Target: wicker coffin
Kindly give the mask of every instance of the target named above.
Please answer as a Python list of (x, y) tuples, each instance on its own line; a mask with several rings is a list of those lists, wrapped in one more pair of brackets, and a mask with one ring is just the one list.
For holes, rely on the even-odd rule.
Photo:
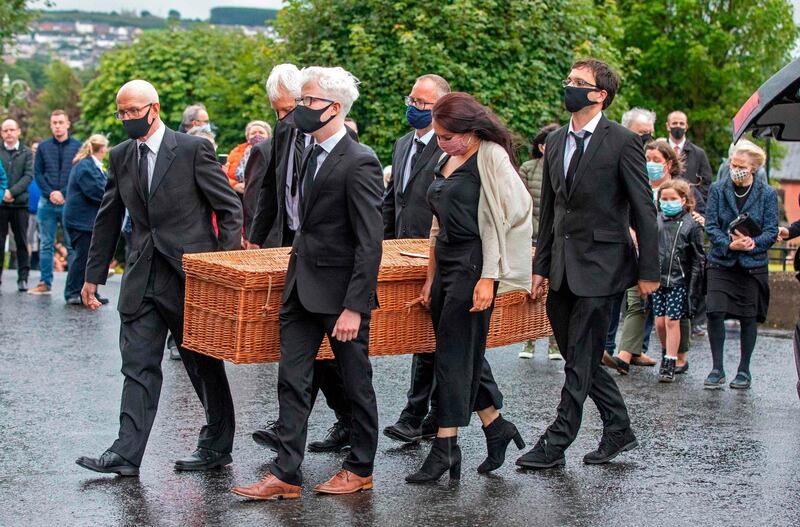
[[(185, 255), (182, 263), (186, 274), (186, 289), (183, 345), (189, 349), (235, 363), (257, 363), (278, 361), (280, 351), (278, 318), (290, 248), (277, 248), (252, 251), (219, 252)], [(378, 289), (379, 308), (373, 311), (370, 339), (370, 355), (380, 355), (431, 352), (436, 348), (429, 311), (416, 302), (426, 275), (428, 247), (428, 240), (392, 240), (384, 242)], [(543, 301), (532, 302), (526, 294), (514, 292), (501, 295), (496, 299), (487, 346), (495, 347), (549, 335), (551, 330), (545, 314)], [(332, 358), (332, 353), (326, 338), (317, 358)]]

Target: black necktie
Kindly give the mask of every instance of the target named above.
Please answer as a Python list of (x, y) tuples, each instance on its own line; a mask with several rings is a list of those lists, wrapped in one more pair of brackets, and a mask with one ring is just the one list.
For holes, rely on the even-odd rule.
[(408, 177), (403, 181), (403, 185), (401, 190), (404, 191), (406, 186), (408, 183), (415, 168), (417, 162), (422, 151), (426, 145), (419, 139), (415, 137), (412, 147), (413, 150), (410, 161), (410, 168), (408, 172)]
[(148, 159), (149, 147), (144, 143), (139, 144), (139, 153), (140, 153), (138, 162), (139, 182), (144, 196), (146, 200), (149, 198), (149, 194), (148, 173), (149, 175)]
[(295, 132), (293, 158), (293, 169), (291, 187), (291, 195), (293, 198), (297, 196), (298, 181), (301, 175), (301, 171), (302, 155), (305, 149), (305, 135), (297, 129)]
[(580, 135), (574, 132), (570, 132), (574, 139), (575, 139), (576, 147), (571, 159), (568, 167), (565, 181), (567, 193), (570, 193), (576, 172), (584, 151), (584, 147), (585, 141), (591, 134), (585, 131), (580, 133)]
[(315, 174), (317, 170), (317, 159), (322, 149), (321, 145), (315, 144), (312, 149), (306, 167), (305, 173), (303, 177), (303, 181), (302, 198), (305, 200), (309, 195), (313, 185)]

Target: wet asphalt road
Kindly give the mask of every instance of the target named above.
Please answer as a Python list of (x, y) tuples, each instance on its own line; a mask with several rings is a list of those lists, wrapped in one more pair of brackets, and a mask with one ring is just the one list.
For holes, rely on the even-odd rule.
[[(690, 373), (672, 385), (657, 385), (653, 368), (639, 368), (620, 381), (641, 446), (607, 466), (583, 466), (581, 456), (595, 447), (602, 428), (595, 407), (588, 402), (580, 435), (567, 454), (567, 468), (536, 473), (519, 472), (513, 464), (518, 452), (509, 450), (510, 460), (492, 476), (480, 476), (475, 470), (486, 454), (478, 419), (461, 432), (464, 466), (461, 483), (421, 487), (405, 485), (402, 478), (420, 465), (430, 446), (404, 447), (380, 435), (374, 491), (348, 496), (315, 496), (311, 488), (334, 473), (340, 466), (340, 455), (308, 454), (304, 467), (306, 482), (302, 499), (286, 502), (244, 502), (228, 492), (232, 486), (258, 480), (272, 454), (251, 442), (250, 432), (277, 415), (276, 384), (277, 368), (275, 364), (227, 366), (237, 408), (237, 431), (233, 466), (207, 474), (174, 473), (171, 460), (192, 451), (203, 413), (180, 362), (165, 361), (161, 404), (139, 478), (122, 479), (89, 473), (73, 463), (79, 455), (99, 455), (115, 439), (121, 384), (117, 313), (109, 306), (94, 314), (63, 304), (63, 275), (58, 275), (52, 298), (17, 294), (14, 275), (5, 271), (0, 298), (0, 526), (33, 525), (178, 525), (310, 525), (572, 525), (581, 526), (676, 525), (800, 525), (800, 403), (797, 399), (790, 340), (760, 336), (753, 362), (753, 390), (705, 392), (701, 383), (711, 364), (707, 341), (701, 338), (693, 344)], [(519, 345), (490, 351), (488, 357), (506, 400), (505, 417), (515, 422), (530, 446), (553, 417), (563, 377), (561, 362), (548, 361), (541, 344), (533, 361), (518, 360)], [(391, 424), (401, 411), (409, 375), (410, 356), (381, 357), (373, 360), (381, 427)], [(333, 420), (327, 406), (318, 404), (309, 423), (309, 439), (320, 438)], [(735, 371), (739, 339), (734, 332), (726, 358), (729, 379)], [(119, 276), (103, 290), (116, 301)]]

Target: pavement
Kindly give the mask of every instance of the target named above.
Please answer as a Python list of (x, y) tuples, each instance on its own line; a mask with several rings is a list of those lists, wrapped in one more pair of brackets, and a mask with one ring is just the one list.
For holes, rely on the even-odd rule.
[[(118, 275), (102, 290), (113, 302), (96, 313), (65, 305), (62, 294), (64, 274), (57, 274), (53, 297), (37, 297), (16, 293), (14, 273), (5, 271), (0, 294), (0, 526), (140, 526), (405, 525), (523, 526), (800, 525), (800, 408), (790, 339), (760, 336), (752, 365), (753, 387), (750, 391), (704, 391), (701, 384), (711, 365), (707, 339), (697, 339), (692, 347), (689, 373), (671, 385), (658, 385), (654, 368), (632, 368), (632, 375), (619, 379), (641, 447), (604, 466), (584, 466), (581, 456), (596, 447), (602, 429), (594, 404), (587, 402), (583, 427), (568, 453), (565, 469), (523, 473), (513, 463), (519, 453), (511, 444), (506, 464), (489, 477), (475, 471), (485, 456), (485, 442), (477, 418), (460, 434), (464, 460), (461, 483), (442, 482), (426, 487), (406, 485), (404, 476), (417, 469), (429, 450), (429, 442), (407, 448), (380, 435), (373, 491), (347, 496), (316, 496), (311, 489), (339, 469), (342, 455), (308, 454), (304, 464), (305, 484), (302, 499), (282, 502), (246, 502), (230, 493), (230, 487), (260, 479), (273, 454), (252, 442), (251, 431), (277, 416), (277, 364), (227, 366), (236, 406), (237, 431), (232, 466), (208, 473), (175, 473), (171, 461), (192, 451), (204, 414), (180, 362), (165, 359), (161, 402), (139, 478), (119, 478), (93, 474), (73, 464), (77, 456), (101, 454), (115, 439), (122, 382), (118, 344), (119, 319), (113, 307), (119, 288)], [(504, 417), (516, 423), (530, 447), (553, 418), (563, 380), (562, 362), (548, 361), (542, 341), (533, 360), (518, 360), (519, 344), (486, 353), (505, 397)], [(394, 422), (403, 406), (409, 378), (409, 355), (373, 359), (381, 428)], [(309, 439), (320, 438), (332, 423), (332, 412), (321, 403), (310, 416)], [(731, 332), (726, 356), (729, 379), (735, 373), (739, 336)]]

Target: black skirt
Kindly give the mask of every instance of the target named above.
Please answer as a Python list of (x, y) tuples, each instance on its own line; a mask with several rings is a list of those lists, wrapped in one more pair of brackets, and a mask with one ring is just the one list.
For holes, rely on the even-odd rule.
[(766, 320), (770, 296), (768, 276), (768, 267), (753, 269), (746, 269), (737, 265), (730, 268), (709, 264), (707, 268), (707, 297), (706, 301), (708, 313), (720, 312), (725, 313), (726, 318), (756, 318), (757, 322), (762, 323)]

